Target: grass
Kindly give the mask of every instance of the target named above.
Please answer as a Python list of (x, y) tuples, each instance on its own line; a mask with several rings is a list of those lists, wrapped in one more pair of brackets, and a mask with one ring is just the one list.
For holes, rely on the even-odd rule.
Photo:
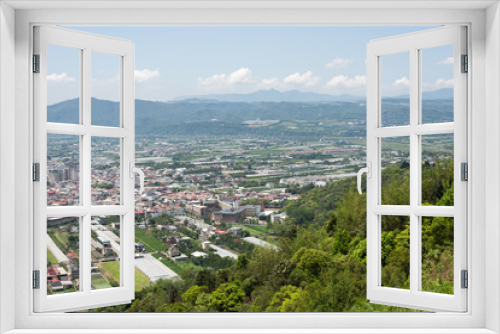
[(108, 262), (101, 262), (101, 265), (115, 278), (117, 282), (120, 282), (120, 263), (117, 261), (112, 261)]
[(263, 234), (262, 233), (262, 232), (249, 228), (248, 227), (247, 225), (243, 225), (233, 224), (235, 225), (231, 225), (231, 227), (242, 227), (244, 230), (249, 232), (250, 234), (250, 236), (257, 237)]
[[(251, 230), (256, 231), (262, 233), (268, 233), (267, 227), (266, 226), (258, 225), (243, 225), (244, 228), (248, 230)], [(269, 232), (272, 232), (272, 229), (269, 229)]]
[(243, 225), (233, 224), (232, 227), (242, 227), (242, 228), (250, 233), (250, 236), (257, 237), (262, 236), (262, 234), (272, 233), (273, 229), (272, 228), (268, 231), (266, 226), (260, 225)]
[(152, 255), (156, 258), (166, 266), (172, 270), (177, 274), (180, 275), (180, 273), (185, 269), (181, 267), (176, 263), (169, 260), (162, 254), (154, 254)]
[(110, 284), (102, 275), (98, 274), (93, 274), (91, 280), (91, 285), (96, 289), (104, 289), (113, 287)]
[(68, 293), (77, 292), (76, 288), (75, 287), (71, 287), (66, 289), (65, 289), (61, 291), (55, 292), (52, 293), (56, 294), (64, 294)]
[(48, 231), (51, 238), (60, 250), (64, 252), (68, 247), (68, 238), (67, 234), (54, 229)]
[(161, 252), (162, 251), (167, 250), (167, 246), (166, 246), (160, 241), (153, 237), (149, 235), (145, 232), (137, 228), (135, 230), (135, 241), (144, 244), (147, 251), (150, 252), (157, 251)]
[(200, 270), (203, 269), (201, 266), (196, 265), (188, 260), (180, 262), (176, 263), (174, 263), (178, 266), (183, 270), (188, 269)]
[[(103, 262), (102, 265), (115, 279), (118, 282), (120, 282), (120, 263), (116, 261), (112, 261), (108, 262)], [(150, 285), (150, 282), (148, 278), (138, 270), (136, 268), (135, 270), (135, 291), (137, 292)]]
[(48, 262), (49, 262), (53, 265), (59, 264), (58, 263), (58, 262), (54, 255), (51, 253), (49, 249), (47, 249), (47, 258)]

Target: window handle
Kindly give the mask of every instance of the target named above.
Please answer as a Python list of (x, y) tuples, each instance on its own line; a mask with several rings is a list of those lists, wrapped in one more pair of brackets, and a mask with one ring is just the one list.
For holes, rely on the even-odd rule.
[(361, 185), (361, 181), (362, 175), (363, 173), (367, 173), (367, 178), (371, 178), (371, 162), (367, 162), (367, 167), (361, 168), (357, 173), (357, 187), (359, 194), (362, 194)]
[(130, 162), (129, 164), (129, 168), (130, 178), (135, 179), (135, 173), (139, 174), (140, 186), (139, 194), (142, 194), (144, 191), (144, 181), (145, 177), (144, 173), (141, 168), (136, 168), (134, 162)]

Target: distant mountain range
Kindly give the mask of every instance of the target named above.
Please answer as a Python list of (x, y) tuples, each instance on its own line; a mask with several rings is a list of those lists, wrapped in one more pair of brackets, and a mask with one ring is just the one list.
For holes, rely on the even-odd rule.
[[(365, 96), (361, 96), (346, 94), (337, 95), (321, 94), (310, 92), (306, 92), (295, 90), (283, 91), (283, 92), (273, 89), (268, 90), (259, 90), (255, 92), (247, 94), (214, 94), (190, 96), (180, 96), (171, 100), (174, 101), (184, 101), (189, 100), (208, 101), (243, 102), (251, 103), (252, 102), (330, 102), (343, 101), (347, 102), (352, 101), (363, 101), (367, 98)], [(438, 90), (429, 92), (423, 92), (422, 97), (424, 99), (430, 100), (443, 99), (453, 99), (453, 89), (447, 88)], [(395, 99), (408, 98), (408, 95), (402, 95), (400, 96), (390, 97)]]
[(365, 96), (358, 96), (346, 94), (338, 95), (321, 94), (309, 92), (305, 92), (296, 90), (291, 90), (282, 92), (274, 89), (268, 90), (259, 90), (255, 92), (247, 94), (214, 94), (191, 96), (181, 96), (173, 99), (172, 101), (193, 100), (210, 100), (232, 102), (311, 102), (322, 102), (345, 101), (356, 101), (365, 100)]
[[(260, 93), (249, 94), (248, 100), (253, 102), (234, 102), (210, 99), (193, 99), (165, 102), (136, 100), (135, 116), (136, 130), (137, 134), (163, 134), (189, 136), (196, 135), (204, 136), (217, 135), (252, 135), (275, 136), (290, 133), (290, 137), (298, 135), (316, 136), (327, 133), (331, 136), (335, 132), (346, 131), (342, 124), (356, 122), (363, 125), (366, 120), (366, 104), (363, 98), (358, 100), (351, 96), (349, 101), (314, 101), (314, 97), (324, 100), (326, 95), (300, 92), (296, 93), (290, 92), (265, 91)], [(423, 116), (425, 123), (453, 121), (453, 100), (449, 100), (450, 90), (441, 90), (424, 94), (423, 103)], [(118, 102), (108, 101), (91, 98), (92, 124), (102, 126), (119, 126), (120, 107)], [(408, 96), (383, 99), (384, 111), (382, 118), (383, 124), (403, 125), (409, 121), (409, 105)], [(79, 120), (78, 110), (79, 106), (78, 98), (48, 106), (48, 122), (77, 124)], [(308, 97), (310, 101), (251, 101), (260, 94), (269, 94), (268, 98), (280, 96), (290, 98), (295, 94)], [(271, 120), (280, 122), (267, 122), (265, 126), (254, 126), (260, 121)], [(235, 97), (239, 94), (219, 95), (219, 99), (229, 96)], [(341, 97), (329, 96), (334, 100)]]

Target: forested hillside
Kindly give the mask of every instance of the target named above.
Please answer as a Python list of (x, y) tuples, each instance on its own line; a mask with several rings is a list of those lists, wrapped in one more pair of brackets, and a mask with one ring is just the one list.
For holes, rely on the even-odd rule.
[[(365, 137), (366, 106), (364, 101), (300, 102), (231, 102), (207, 100), (193, 100), (165, 102), (136, 100), (135, 109), (136, 133), (140, 135), (155, 133), (156, 135), (205, 136), (237, 136), (246, 135), (271, 137), (275, 136), (296, 138), (302, 136), (352, 136)], [(92, 124), (103, 126), (119, 126), (120, 106), (118, 102), (106, 101), (93, 98), (91, 102)], [(453, 100), (444, 99), (440, 100), (423, 100), (423, 123), (453, 121)], [(403, 111), (409, 108), (409, 99), (405, 98), (383, 99), (383, 110), (382, 121), (384, 125), (399, 125), (408, 124), (409, 116)], [(79, 100), (75, 99), (62, 102), (48, 107), (47, 116), (49, 122), (68, 123), (78, 124), (79, 120)], [(257, 120), (272, 120), (277, 122), (270, 124), (253, 124), (244, 122)], [(359, 123), (360, 128), (351, 127)], [(347, 128), (344, 123), (351, 123)]]
[[(230, 268), (217, 270), (203, 269), (198, 271), (184, 270), (181, 281), (161, 281), (138, 292), (132, 304), (92, 310), (98, 312), (357, 312), (380, 311), (412, 311), (399, 308), (371, 304), (366, 298), (366, 197), (357, 193), (354, 177), (328, 183), (326, 187), (313, 189), (303, 194), (299, 200), (288, 203), (285, 209), (288, 215), (286, 224), (272, 228), (279, 234), (279, 251), (268, 248), (255, 247), (251, 253), (243, 253)], [(422, 218), (423, 291), (453, 294), (453, 218)], [(409, 217), (387, 216), (382, 218), (382, 285), (392, 287), (409, 288)], [(422, 165), (423, 192), (427, 205), (453, 205), (453, 160)], [(400, 204), (406, 201), (409, 193), (409, 165), (405, 163), (391, 165), (383, 170), (382, 199), (392, 204)]]

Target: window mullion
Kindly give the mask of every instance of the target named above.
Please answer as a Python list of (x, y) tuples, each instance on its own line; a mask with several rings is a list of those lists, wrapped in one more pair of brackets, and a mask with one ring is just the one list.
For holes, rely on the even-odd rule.
[(415, 48), (410, 48), (410, 125), (411, 129), (410, 138), (410, 206), (411, 210), (410, 219), (410, 292), (417, 293), (420, 287), (421, 257), (420, 250), (421, 248), (419, 243), (420, 237), (419, 223), (420, 219), (413, 211), (420, 203), (420, 181), (419, 166), (420, 162), (419, 147), (419, 136), (414, 132), (419, 123), (419, 111), (420, 103), (419, 98), (420, 86), (419, 82), (420, 78), (419, 50)]
[(82, 75), (82, 125), (88, 130), (82, 137), (82, 147), (81, 176), (80, 186), (82, 193), (81, 197), (83, 206), (90, 209), (91, 199), (90, 193), (91, 191), (91, 136), (90, 132), (91, 120), (91, 51), (88, 47), (83, 50)]
[[(80, 246), (80, 276), (83, 278), (80, 284), (83, 288), (83, 292), (90, 294), (91, 290), (91, 215), (90, 211), (91, 201), (91, 134), (88, 130), (82, 137), (82, 147), (81, 176), (80, 186), (82, 194), (82, 204), (87, 211), (82, 220), (82, 240)], [(89, 130), (91, 125), (91, 51), (88, 47), (83, 50), (82, 75), (82, 125)]]

